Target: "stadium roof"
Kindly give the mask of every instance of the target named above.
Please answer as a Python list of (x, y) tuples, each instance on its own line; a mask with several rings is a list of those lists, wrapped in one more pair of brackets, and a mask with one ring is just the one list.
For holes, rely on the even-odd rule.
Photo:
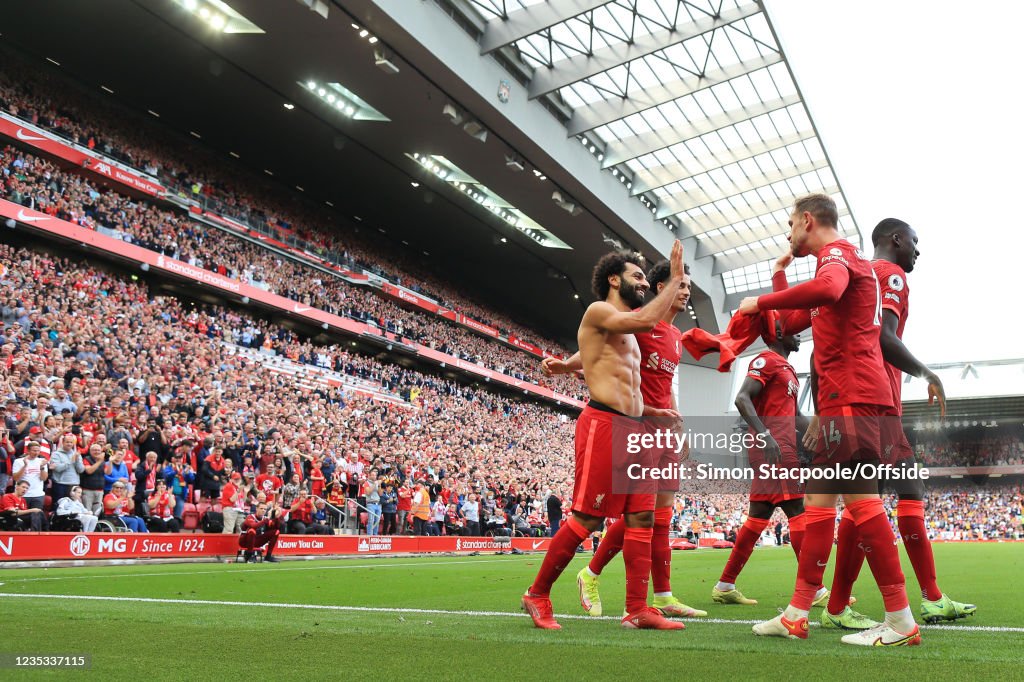
[[(861, 243), (857, 226), (762, 3), (733, 0), (437, 0), (478, 26), (481, 54), (493, 54), (526, 81), (529, 99), (541, 99), (564, 121), (567, 136), (577, 136), (602, 168), (621, 180), (632, 195), (681, 236), (697, 238), (697, 258), (713, 258), (713, 274), (722, 275), (726, 294), (766, 287), (770, 281), (769, 263), (784, 248), (788, 208), (796, 196), (823, 190), (834, 197), (840, 209), (842, 233)], [(794, 274), (799, 280), (810, 276), (812, 264), (802, 262)]]

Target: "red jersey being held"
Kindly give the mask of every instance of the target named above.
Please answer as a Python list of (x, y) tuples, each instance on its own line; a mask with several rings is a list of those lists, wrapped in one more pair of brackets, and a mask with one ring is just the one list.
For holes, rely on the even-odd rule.
[[(909, 288), (905, 271), (897, 264), (884, 260), (874, 260), (872, 265), (879, 283), (881, 295), (881, 309), (890, 310), (897, 316), (898, 320), (896, 333), (898, 338), (902, 339), (909, 311)], [(885, 362), (885, 368), (888, 375), (896, 414), (902, 414), (901, 394), (902, 378), (902, 373), (897, 367)]]
[(676, 326), (660, 320), (651, 332), (635, 334), (635, 337), (641, 353), (641, 392), (645, 406), (661, 409), (673, 409), (672, 383), (674, 379), (676, 369), (681, 357), (682, 347), (681, 341), (682, 333)]

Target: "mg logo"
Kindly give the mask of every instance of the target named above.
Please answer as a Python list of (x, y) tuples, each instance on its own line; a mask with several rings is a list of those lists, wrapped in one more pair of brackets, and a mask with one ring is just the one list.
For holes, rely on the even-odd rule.
[(99, 540), (98, 547), (98, 552), (102, 553), (107, 552), (111, 553), (127, 551), (127, 547), (126, 540), (122, 538), (112, 539), (105, 538)]
[(91, 547), (91, 540), (85, 535), (75, 535), (70, 541), (69, 546), (70, 553), (77, 557), (85, 556), (89, 551)]

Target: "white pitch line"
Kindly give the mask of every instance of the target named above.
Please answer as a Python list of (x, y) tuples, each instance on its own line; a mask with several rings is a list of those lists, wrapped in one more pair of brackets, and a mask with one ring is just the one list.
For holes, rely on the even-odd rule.
[[(106, 577), (148, 577), (171, 576), (185, 576), (209, 574), (222, 574), (229, 570), (231, 574), (243, 572), (259, 572), (269, 569), (257, 568), (239, 568), (232, 569), (197, 571), (174, 571), (147, 573), (120, 573), (80, 574), (61, 576), (30, 578), (20, 578), (8, 579), (8, 583), (70, 580)], [(446, 561), (372, 564), (319, 566), (288, 566), (291, 562), (273, 568), (274, 572), (291, 571), (340, 570), (349, 569), (404, 567), (463, 564), (512, 562), (518, 559), (486, 559), (462, 561)]]
[[(526, 613), (498, 611), (479, 611), (354, 606), (320, 604), (303, 604), (268, 602), (205, 600), (85, 595), (0, 593), (0, 598), (13, 598), (126, 602), (182, 605), (242, 606), (372, 613), (389, 613), (423, 615), (477, 616), (528, 618)], [(1024, 627), (933, 625), (923, 625), (919, 627), (930, 630), (946, 630), (962, 632), (995, 632), (1024, 633)], [(758, 620), (738, 620), (714, 618), (691, 618), (686, 621), (692, 623), (750, 625), (762, 622)], [(566, 620), (596, 620), (600, 621), (621, 620), (614, 616), (595, 617), (576, 614), (555, 614), (556, 618)]]

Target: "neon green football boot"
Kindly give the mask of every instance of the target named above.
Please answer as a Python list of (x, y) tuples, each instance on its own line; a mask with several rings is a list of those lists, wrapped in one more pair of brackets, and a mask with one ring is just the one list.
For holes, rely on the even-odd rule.
[(866, 630), (877, 626), (880, 624), (847, 606), (840, 614), (836, 615), (829, 614), (827, 608), (823, 609), (820, 621), (823, 628), (829, 628), (851, 630)]
[(952, 621), (974, 615), (977, 607), (973, 604), (962, 603), (954, 601), (948, 595), (944, 594), (938, 601), (923, 600), (921, 604), (921, 617), (927, 623), (936, 623), (944, 621)]

